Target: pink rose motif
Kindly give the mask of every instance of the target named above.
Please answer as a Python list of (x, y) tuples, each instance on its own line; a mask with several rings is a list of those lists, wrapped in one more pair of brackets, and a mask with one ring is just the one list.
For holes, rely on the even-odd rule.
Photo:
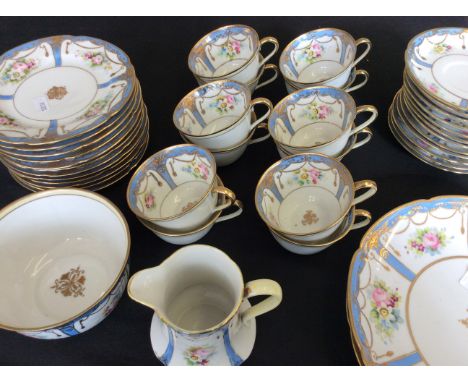
[(319, 170), (314, 169), (310, 169), (309, 171), (308, 169), (309, 176), (314, 184), (317, 184), (320, 174)]
[(104, 58), (100, 55), (97, 55), (92, 58), (92, 62), (97, 65), (100, 65), (102, 63), (103, 59)]
[(232, 40), (231, 45), (234, 51), (238, 54), (240, 53), (240, 42), (238, 41), (233, 41)]
[(206, 165), (202, 164), (200, 164), (199, 167), (202, 174), (204, 178), (207, 178), (209, 174), (209, 171)]
[(91, 52), (88, 52), (84, 53), (84, 58), (88, 59), (92, 59), (93, 58), (93, 54)]
[(227, 103), (230, 104), (234, 103), (234, 97), (231, 95), (227, 95), (225, 98)]
[(322, 105), (318, 107), (319, 111), (318, 115), (319, 117), (319, 119), (324, 119), (328, 116), (330, 112), (330, 108), (329, 107), (325, 105)]
[(15, 62), (12, 67), (15, 71), (22, 72), (27, 69), (28, 69), (28, 65), (26, 63), (22, 62)]
[(4, 117), (0, 117), (0, 125), (8, 125), (10, 121), (6, 118)]
[(30, 69), (34, 67), (35, 65), (36, 67), (36, 64), (34, 60), (30, 60), (32, 61), (27, 62), (27, 66), (29, 70)]
[(320, 44), (319, 44), (316, 42), (312, 44), (312, 50), (313, 50), (316, 57), (320, 57), (321, 55), (322, 48), (321, 48)]
[(440, 241), (437, 235), (433, 233), (427, 232), (423, 237), (423, 243), (424, 247), (427, 247), (432, 249), (435, 250), (439, 247), (440, 243)]
[(380, 288), (376, 288), (373, 292), (372, 294), (372, 298), (376, 304), (377, 307), (381, 307), (382, 305), (386, 306), (386, 302), (388, 301), (388, 295), (386, 291)]
[(429, 87), (428, 87), (431, 92), (436, 93), (438, 92), (438, 90), (435, 84), (430, 84)]
[(147, 194), (145, 197), (145, 202), (146, 208), (152, 208), (154, 205), (154, 198), (152, 194)]

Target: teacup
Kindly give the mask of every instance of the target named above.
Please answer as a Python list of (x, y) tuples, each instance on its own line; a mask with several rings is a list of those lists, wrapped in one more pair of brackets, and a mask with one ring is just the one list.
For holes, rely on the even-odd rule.
[[(188, 63), (189, 68), (195, 76), (206, 82), (222, 79), (228, 79), (238, 81), (246, 84), (253, 81), (258, 74), (260, 68), (277, 52), (279, 45), (277, 40), (272, 37), (265, 37), (260, 40), (256, 31), (251, 27), (237, 24), (221, 27), (209, 33), (200, 39), (189, 52)], [(273, 44), (273, 50), (264, 58), (261, 56), (260, 51), (262, 46), (267, 43)]]
[[(301, 255), (310, 255), (318, 253), (326, 249), (346, 236), (349, 231), (361, 228), (366, 226), (371, 222), (372, 216), (368, 211), (352, 207), (351, 209), (341, 223), (338, 229), (329, 237), (323, 240), (308, 242), (293, 240), (270, 228), (270, 231), (277, 242), (284, 248), (290, 252)], [(358, 217), (364, 219), (357, 221)]]
[(93, 192), (71, 188), (64, 188), (32, 193), (13, 202), (0, 210), (0, 328), (15, 331), (23, 335), (39, 339), (61, 339), (77, 335), (91, 329), (105, 319), (116, 306), (126, 287), (129, 272), (130, 232), (124, 216), (112, 202)]
[[(240, 144), (262, 121), (269, 117), (273, 107), (270, 101), (264, 98), (257, 98), (251, 101), (251, 94), (246, 85), (233, 81), (223, 80), (209, 83), (196, 88), (185, 96), (176, 107), (173, 114), (173, 121), (176, 127), (190, 142), (211, 150), (220, 150)], [(268, 108), (267, 112), (256, 120), (252, 122), (252, 112), (255, 106), (261, 104)]]
[[(375, 120), (378, 114), (377, 110), (374, 106), (366, 105), (357, 107), (352, 97), (344, 91), (336, 88), (323, 86), (317, 86), (299, 90), (283, 98), (274, 108), (268, 121), (269, 131), (275, 141), (292, 153), (313, 152), (335, 157), (342, 152), (351, 136), (355, 135)], [(354, 127), (354, 121), (357, 115), (364, 112), (370, 112), (371, 116), (364, 122)]]
[[(232, 147), (217, 151), (211, 150), (211, 152), (215, 158), (218, 167), (228, 166), (238, 160), (244, 153), (248, 146), (264, 141), (270, 137), (270, 133), (268, 132), (268, 128), (266, 123), (261, 123), (256, 130), (253, 130), (246, 139), (239, 144)], [(252, 138), (256, 131), (262, 129), (266, 129), (266, 134), (262, 136), (257, 138)], [(188, 141), (181, 132), (182, 139), (186, 142)]]
[[(361, 69), (356, 70), (354, 67), (351, 72), (350, 76), (344, 85), (338, 88), (345, 90), (348, 93), (359, 89), (366, 85), (368, 81), (369, 77), (369, 73), (365, 70)], [(303, 84), (299, 83), (285, 79), (285, 84), (287, 91), (289, 94), (301, 89), (311, 86), (317, 86), (322, 84), (318, 83), (308, 84), (309, 83)], [(362, 76), (363, 77), (362, 81), (356, 84), (354, 84), (357, 78)]]
[[(282, 289), (277, 282), (267, 279), (260, 279), (244, 283), (242, 272), (230, 257), (219, 249), (206, 245), (189, 245), (179, 249), (157, 267), (145, 269), (133, 275), (128, 284), (128, 295), (134, 300), (154, 310), (154, 314), (150, 334), (154, 352), (161, 362), (166, 365), (208, 366), (213, 365), (239, 365), (247, 359), (253, 348), (256, 335), (256, 317), (275, 309), (282, 301)], [(269, 296), (262, 301), (251, 306), (248, 299), (255, 296)]]
[[(373, 135), (372, 131), (369, 126), (360, 131), (356, 134), (352, 135), (348, 140), (343, 150), (338, 154), (334, 158), (340, 161), (349, 153), (353, 150), (360, 147), (364, 145), (370, 141)], [(277, 148), (278, 152), (281, 158), (295, 154), (294, 152), (290, 152), (287, 147), (283, 146), (279, 143), (275, 141)], [(358, 135), (363, 135), (365, 138), (358, 140)], [(306, 152), (307, 150), (303, 151)]]
[[(233, 204), (237, 210), (229, 214), (221, 216), (223, 211), (221, 210), (216, 211), (205, 224), (192, 230), (185, 232), (175, 232), (171, 230), (162, 228), (148, 221), (141, 218), (138, 218), (143, 225), (150, 230), (157, 236), (163, 240), (172, 244), (179, 245), (185, 245), (193, 243), (201, 239), (210, 231), (214, 224), (234, 218), (240, 215), (243, 211), (243, 205), (240, 200), (236, 200)], [(220, 193), (218, 204), (225, 204), (225, 196)], [(217, 176), (217, 186), (223, 186), (221, 179)]]
[[(288, 44), (280, 56), (280, 70), (286, 80), (299, 84), (321, 84), (341, 88), (347, 81), (353, 68), (367, 55), (371, 48), (371, 42), (366, 38), (361, 38), (356, 40), (348, 33), (342, 30), (331, 28), (324, 28), (305, 33), (301, 35)], [(357, 47), (362, 44), (368, 45), (365, 50), (357, 59), (356, 57)]]
[[(286, 157), (275, 163), (265, 171), (258, 183), (255, 194), (255, 202), (258, 213), (268, 227), (293, 240), (310, 241), (328, 238), (336, 231), (346, 215), (352, 207), (374, 195), (377, 190), (377, 184), (370, 180), (366, 180), (354, 182), (349, 170), (340, 162), (333, 158), (318, 154), (306, 153)], [(356, 190), (367, 189), (363, 194), (356, 196)]]
[[(138, 217), (150, 221), (158, 227), (175, 231), (186, 232), (201, 226), (208, 221), (214, 212), (228, 208), (236, 199), (235, 194), (230, 190), (216, 184), (216, 161), (209, 151), (198, 146), (187, 144), (181, 144), (164, 149), (151, 156), (136, 170), (129, 183), (127, 190), (127, 201), (130, 208)], [(224, 194), (228, 200), (222, 204), (218, 204), (218, 194)]]

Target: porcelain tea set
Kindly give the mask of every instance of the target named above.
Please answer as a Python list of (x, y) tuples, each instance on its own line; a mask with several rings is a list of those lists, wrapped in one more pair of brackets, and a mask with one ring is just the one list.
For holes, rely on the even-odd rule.
[[(216, 223), (241, 216), (244, 205), (219, 177), (218, 167), (230, 165), (243, 155), (248, 146), (272, 138), (281, 159), (269, 167), (260, 178), (254, 194), (256, 210), (278, 244), (291, 253), (313, 256), (345, 237), (349, 231), (367, 226), (372, 218), (368, 211), (355, 207), (375, 194), (378, 186), (371, 180), (355, 180), (341, 159), (353, 149), (368, 143), (373, 135), (369, 125), (378, 117), (376, 107), (368, 105), (357, 106), (348, 93), (365, 85), (369, 73), (355, 67), (372, 48), (369, 39), (354, 40), (347, 32), (328, 27), (303, 34), (288, 44), (281, 54), (279, 68), (267, 62), (280, 48), (274, 37), (260, 38), (255, 30), (245, 25), (230, 25), (211, 32), (198, 41), (189, 53), (188, 65), (199, 85), (180, 100), (173, 113), (173, 122), (185, 143), (164, 148), (149, 157), (135, 171), (127, 186), (127, 204), (143, 225), (164, 241), (183, 246), (156, 267), (142, 270), (129, 277), (130, 232), (124, 216), (112, 202), (94, 192), (72, 187), (67, 179), (84, 179), (89, 166), (97, 165), (94, 177), (107, 167), (106, 148), (129, 147), (128, 159), (113, 165), (115, 176), (98, 183), (82, 180), (91, 190), (116, 180), (140, 161), (135, 159), (148, 141), (139, 137), (112, 138), (120, 125), (124, 135), (147, 128), (146, 111), (135, 76), (128, 78), (136, 92), (123, 93), (122, 112), (105, 107), (90, 119), (92, 124), (67, 131), (67, 125), (58, 123), (58, 137), (51, 138), (49, 131), (60, 118), (46, 120), (47, 129), (25, 139), (18, 123), (5, 117), (7, 99), (0, 94), (0, 157), (19, 182), (32, 189), (15, 175), (9, 155), (29, 154), (28, 162), (43, 154), (66, 156), (96, 135), (105, 149), (89, 160), (72, 161), (69, 174), (51, 167), (48, 171), (57, 175), (50, 187), (68, 187), (39, 191), (15, 201), (0, 210), (0, 293), (0, 328), (41, 339), (57, 339), (75, 336), (97, 325), (113, 310), (126, 289), (130, 298), (154, 311), (149, 338), (156, 356), (164, 365), (241, 365), (252, 353), (256, 335), (256, 317), (275, 309), (282, 301), (282, 289), (277, 282), (265, 278), (245, 283), (240, 269), (226, 253), (212, 246), (192, 244), (206, 235)], [(415, 201), (391, 211), (369, 228), (351, 262), (346, 307), (353, 345), (360, 364), (468, 364), (463, 347), (467, 340), (468, 255), (467, 238), (468, 196), (448, 196), (426, 201)], [(1, 92), (13, 85), (20, 88), (29, 82), (24, 100), (40, 95), (46, 81), (35, 78), (35, 64), (55, 73), (76, 45), (85, 52), (74, 56), (71, 67), (82, 60), (91, 60), (86, 69), (91, 77), (118, 69), (110, 83), (98, 84), (100, 89), (114, 88), (131, 67), (118, 48), (91, 38), (60, 36), (29, 43), (0, 57)], [(274, 106), (268, 99), (251, 97), (255, 90), (275, 80), (281, 71), (289, 94)], [(55, 98), (80, 93), (83, 85), (73, 73), (65, 86), (50, 88)], [(435, 293), (446, 309), (434, 313), (426, 293)], [(54, 60), (38, 60), (29, 68), (16, 68), (47, 51)], [(357, 114), (370, 113), (366, 122), (356, 122)], [(252, 306), (249, 297), (266, 296), (264, 300)], [(269, 54), (260, 53), (266, 43), (274, 46)], [(35, 190), (49, 188), (49, 184), (37, 182)], [(451, 351), (442, 351), (434, 343), (444, 343)], [(367, 47), (357, 59), (357, 47), (362, 44)], [(435, 333), (438, 342), (429, 341), (429, 333)], [(360, 84), (353, 84), (358, 76), (365, 78)], [(59, 105), (49, 101), (57, 114)], [(25, 60), (15, 52), (27, 52)], [(267, 71), (274, 74), (267, 79), (262, 79)], [(31, 167), (31, 175), (42, 167)], [(459, 65), (464, 60), (449, 58)], [(70, 99), (69, 108), (77, 107)]]

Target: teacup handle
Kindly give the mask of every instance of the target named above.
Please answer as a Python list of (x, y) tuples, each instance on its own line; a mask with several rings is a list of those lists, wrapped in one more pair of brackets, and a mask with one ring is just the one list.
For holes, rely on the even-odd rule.
[(250, 140), (248, 144), (249, 145), (261, 142), (269, 138), (270, 136), (270, 132), (269, 132), (267, 123), (260, 123), (262, 124), (258, 125), (257, 130), (262, 129), (266, 129), (268, 133), (263, 136)]
[(371, 116), (364, 122), (358, 126), (355, 127), (351, 132), (351, 134), (354, 134), (360, 131), (371, 124), (373, 122), (374, 122), (378, 115), (378, 111), (377, 110), (374, 106), (370, 105), (362, 105), (356, 108), (356, 116), (361, 113), (366, 112), (370, 112)]
[(268, 279), (259, 279), (246, 283), (244, 291), (244, 298), (248, 298), (256, 296), (261, 296), (265, 295), (269, 297), (244, 311), (241, 316), (243, 322), (249, 321), (251, 319), (268, 312), (276, 308), (282, 300), (282, 290), (280, 285), (275, 281)]
[(361, 189), (368, 189), (367, 191), (360, 195), (354, 198), (352, 205), (356, 205), (368, 199), (372, 196), (377, 192), (377, 185), (374, 181), (370, 180), (360, 180), (362, 181), (358, 181), (354, 182), (354, 190), (355, 192)]
[(367, 45), (365, 50), (364, 51), (352, 64), (352, 66), (356, 66), (369, 52), (372, 46), (372, 45), (371, 41), (367, 38), (359, 38), (356, 42), (356, 50), (358, 46), (362, 44), (366, 44)]
[(352, 150), (353, 150), (362, 146), (370, 141), (373, 135), (372, 130), (369, 128), (371, 127), (367, 127), (357, 132), (356, 135), (362, 134), (366, 136), (364, 138), (360, 140), (355, 142), (351, 149)]
[(279, 48), (279, 44), (277, 39), (273, 37), (269, 36), (265, 37), (260, 40), (260, 52), (264, 44), (269, 43), (273, 44), (274, 46), (272, 51), (265, 57), (264, 57), (259, 66), (261, 66), (267, 62), (278, 50)]
[[(372, 219), (372, 215), (366, 210), (360, 209), (356, 209), (354, 214), (354, 220), (350, 230), (353, 230), (365, 227), (366, 226), (370, 223)], [(357, 222), (358, 218), (362, 217), (363, 219)]]
[(274, 73), (272, 77), (259, 84), (255, 87), (255, 91), (256, 90), (272, 82), (277, 78), (278, 74), (278, 67), (274, 64), (266, 64), (264, 69), (264, 73), (269, 70), (272, 70)]
[[(365, 78), (360, 83), (353, 86), (351, 86), (345, 89), (346, 92), (351, 92), (361, 88), (367, 83), (369, 78), (369, 74), (366, 70), (360, 69), (358, 71), (357, 69), (355, 75), (357, 79), (358, 76), (362, 76)], [(353, 83), (355, 82), (354, 80)]]
[(250, 102), (250, 107), (251, 111), (255, 111), (254, 110), (255, 105), (261, 104), (265, 105), (268, 109), (266, 113), (263, 116), (259, 118), (251, 125), (250, 130), (251, 131), (258, 125), (263, 121), (269, 117), (273, 109), (273, 106), (270, 100), (267, 99), (262, 97), (260, 97), (255, 99)]
[(226, 209), (227, 208), (234, 204), (237, 199), (235, 193), (229, 189), (223, 186), (217, 186), (213, 187), (212, 192), (217, 192), (215, 193), (224, 195), (227, 201), (223, 204), (216, 206), (213, 211), (214, 212)]
[(233, 212), (229, 214), (218, 217), (215, 221), (215, 223), (218, 223), (224, 221), (229, 220), (238, 216), (242, 214), (243, 210), (243, 204), (240, 200), (236, 200), (231, 204), (236, 207), (237, 207), (236, 211)]

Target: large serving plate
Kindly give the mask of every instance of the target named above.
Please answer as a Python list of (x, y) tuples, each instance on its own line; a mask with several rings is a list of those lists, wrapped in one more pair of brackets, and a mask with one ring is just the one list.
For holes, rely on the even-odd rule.
[(114, 45), (98, 39), (82, 36), (54, 36), (26, 43), (7, 52), (0, 56), (0, 141), (10, 143), (47, 144), (67, 139), (97, 128), (120, 110), (125, 105), (133, 91), (135, 84), (134, 70), (126, 54)]
[(427, 31), (419, 34), (410, 41), (406, 50), (405, 59), (409, 75), (423, 92), (445, 106), (463, 112), (468, 112), (468, 78), (465, 74), (468, 70), (468, 53), (466, 45), (468, 41), (468, 29), (462, 28), (441, 28)]
[(352, 335), (364, 364), (369, 365), (468, 365), (468, 255), (468, 196), (443, 196), (429, 200), (417, 200), (394, 209), (378, 220), (365, 234), (351, 262), (348, 281), (347, 300)]

